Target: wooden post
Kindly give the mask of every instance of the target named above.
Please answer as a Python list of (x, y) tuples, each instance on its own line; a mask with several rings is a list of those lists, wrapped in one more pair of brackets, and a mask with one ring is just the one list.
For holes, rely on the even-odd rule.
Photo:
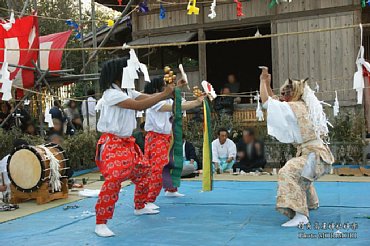
[[(81, 0), (79, 0), (79, 11), (80, 27), (82, 24), (82, 5)], [(87, 122), (88, 132), (90, 129), (90, 123), (88, 111), (89, 111), (88, 107), (88, 103), (86, 99), (86, 105), (85, 103), (87, 114)], [(81, 30), (81, 48), (84, 48), (84, 39), (83, 30)], [(83, 67), (85, 67), (85, 52), (86, 51), (82, 50), (82, 59)], [(87, 94), (86, 83), (84, 85), (84, 91), (85, 95)], [(83, 70), (83, 74), (85, 75), (85, 70)], [(92, 3), (94, 2), (93, 0)], [(94, 25), (94, 22), (93, 23)]]
[[(206, 54), (206, 44), (198, 44), (198, 57), (199, 69), (199, 73), (200, 81), (208, 79), (207, 78), (207, 73)], [(206, 39), (205, 33), (203, 28), (199, 28), (198, 31), (198, 40), (201, 41), (207, 40)], [(204, 10), (204, 6), (202, 5), (200, 9), (200, 13), (198, 16), (198, 18), (202, 18), (200, 20), (200, 24), (203, 24), (204, 22), (205, 15)]]
[[(200, 80), (206, 80), (207, 78), (207, 72), (206, 53), (206, 44), (199, 44), (198, 47), (199, 71)], [(198, 29), (198, 40), (201, 41), (206, 40), (205, 33), (203, 28), (199, 28), (201, 29)]]
[[(96, 23), (96, 16), (95, 1), (91, 1), (91, 8), (92, 28), (92, 32), (93, 48), (96, 49), (97, 47), (97, 39), (96, 34), (97, 36)], [(98, 54), (97, 52), (94, 58), (93, 57), (93, 61), (92, 70), (89, 72), (97, 73), (98, 71)], [(95, 85), (95, 91), (98, 93), (100, 93), (100, 87), (99, 82), (96, 82)]]

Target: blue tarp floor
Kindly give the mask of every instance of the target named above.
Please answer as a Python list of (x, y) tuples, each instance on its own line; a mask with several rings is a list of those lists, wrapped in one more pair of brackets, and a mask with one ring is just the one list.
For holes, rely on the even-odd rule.
[[(156, 202), (161, 208), (161, 214), (152, 216), (133, 216), (133, 186), (125, 187), (116, 206), (115, 216), (109, 223), (110, 228), (117, 234), (113, 238), (99, 238), (94, 233), (94, 225), (95, 221), (94, 206), (97, 198), (89, 198), (68, 205), (76, 204), (80, 208), (63, 210), (63, 206), (58, 207), (0, 224), (0, 245), (16, 246), (21, 245), (151, 245), (159, 246), (164, 245), (178, 246), (203, 245), (281, 245), (285, 246), (322, 245), (328, 246), (335, 245), (370, 245), (370, 183), (324, 182), (319, 182), (315, 184), (320, 200), (320, 209), (311, 212), (311, 229), (289, 228), (283, 228), (279, 226), (288, 219), (275, 211), (276, 182), (247, 182), (215, 181), (213, 192), (200, 192), (201, 182), (182, 182), (181, 191), (187, 195), (182, 198), (165, 198), (162, 193)], [(322, 227), (324, 223), (329, 224), (333, 223), (343, 227), (349, 225), (349, 229), (339, 228), (342, 237), (348, 236), (357, 238), (338, 239), (328, 238), (303, 239), (302, 235), (325, 236), (340, 236), (334, 233), (339, 229), (318, 229), (313, 227), (318, 225)]]

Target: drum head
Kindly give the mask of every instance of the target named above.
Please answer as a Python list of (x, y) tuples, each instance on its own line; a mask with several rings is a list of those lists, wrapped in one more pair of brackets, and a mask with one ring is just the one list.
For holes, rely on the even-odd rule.
[(23, 149), (19, 149), (13, 153), (9, 160), (8, 171), (9, 176), (14, 185), (19, 189), (25, 191), (25, 192), (30, 191), (37, 189), (43, 177), (43, 166), (39, 156), (35, 152), (34, 150), (25, 148)]

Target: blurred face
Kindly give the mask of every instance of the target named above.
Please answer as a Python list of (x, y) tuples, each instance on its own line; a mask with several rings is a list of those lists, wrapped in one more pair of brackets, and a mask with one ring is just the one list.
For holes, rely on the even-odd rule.
[(2, 105), (1, 103), (1, 111), (4, 113), (8, 112), (8, 110), (7, 106), (3, 103)]
[(28, 134), (33, 135), (35, 134), (35, 127), (32, 125), (28, 125), (26, 131)]
[(63, 143), (63, 139), (59, 136), (54, 136), (51, 140), (51, 142), (55, 144), (62, 145)]
[(74, 109), (74, 107), (75, 109), (77, 105), (76, 104), (73, 100), (70, 105), (70, 107)]
[(229, 75), (228, 76), (228, 82), (232, 84), (236, 82), (236, 80), (235, 75), (231, 74)]
[(231, 93), (229, 88), (224, 88), (223, 90), (223, 94), (230, 94)]
[(226, 141), (228, 137), (228, 133), (225, 131), (221, 131), (218, 137), (221, 144), (224, 144)]
[(253, 136), (251, 136), (249, 132), (245, 131), (244, 133), (243, 131), (243, 140), (245, 143), (249, 143), (253, 141)]

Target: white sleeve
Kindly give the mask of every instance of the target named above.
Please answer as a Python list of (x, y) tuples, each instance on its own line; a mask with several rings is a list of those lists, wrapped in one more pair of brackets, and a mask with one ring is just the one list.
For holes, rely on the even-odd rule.
[(268, 134), (274, 137), (279, 141), (283, 143), (301, 143), (302, 141), (298, 121), (294, 113), (289, 104), (285, 102), (281, 102), (270, 97), (264, 105), (265, 108), (267, 108), (267, 124)]
[(217, 148), (215, 142), (212, 142), (212, 162), (217, 162), (218, 164), (219, 160)]
[(133, 100), (134, 99), (135, 99), (141, 95), (141, 93), (135, 90), (131, 90)]
[(105, 91), (102, 98), (103, 98), (104, 104), (108, 106), (112, 106), (124, 101), (130, 98), (125, 92), (115, 89), (109, 89)]
[(235, 160), (237, 152), (236, 146), (234, 142), (230, 140), (230, 143), (228, 147), (228, 156), (229, 154), (228, 158), (229, 158), (233, 157)]
[(165, 99), (164, 101), (161, 101), (151, 107), (151, 109), (152, 109), (157, 112), (160, 111), (161, 108), (168, 103)]

